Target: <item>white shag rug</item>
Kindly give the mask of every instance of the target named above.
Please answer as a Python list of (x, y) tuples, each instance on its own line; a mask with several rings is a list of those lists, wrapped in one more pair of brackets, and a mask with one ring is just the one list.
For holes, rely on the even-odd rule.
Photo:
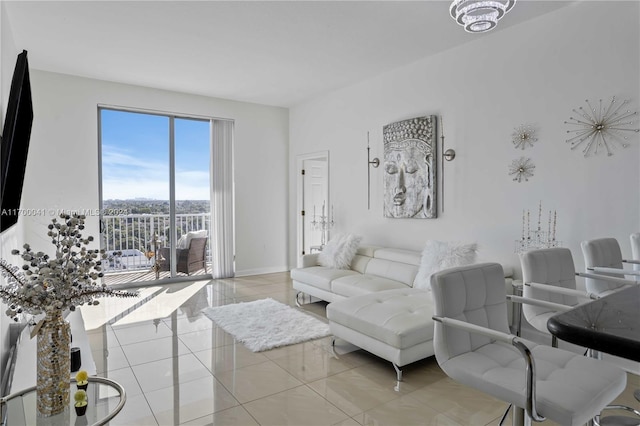
[(258, 352), (328, 336), (330, 333), (328, 324), (298, 310), (269, 298), (255, 301), (207, 308), (202, 311), (205, 315), (253, 352)]

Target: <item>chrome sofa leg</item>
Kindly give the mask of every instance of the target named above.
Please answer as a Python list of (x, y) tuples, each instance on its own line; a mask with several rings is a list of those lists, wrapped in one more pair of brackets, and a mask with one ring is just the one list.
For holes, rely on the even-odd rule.
[(330, 353), (333, 358), (338, 359), (339, 359), (338, 353), (336, 352), (335, 347), (336, 341), (336, 337), (334, 336), (332, 336), (331, 344), (330, 349)]
[(303, 294), (304, 293), (300, 291), (296, 293), (295, 297), (295, 301), (296, 307), (300, 308), (301, 306), (299, 299), (301, 294)]
[(402, 381), (402, 372), (398, 366), (394, 363), (392, 363), (393, 366), (396, 372), (397, 376), (397, 381), (400, 382)]

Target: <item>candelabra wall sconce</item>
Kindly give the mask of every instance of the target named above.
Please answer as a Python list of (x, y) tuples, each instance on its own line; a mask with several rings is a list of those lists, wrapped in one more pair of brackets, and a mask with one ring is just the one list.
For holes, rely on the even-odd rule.
[(440, 118), (440, 129), (442, 149), (442, 165), (441, 180), (442, 184), (441, 195), (441, 209), (443, 213), (445, 209), (445, 200), (444, 196), (445, 190), (445, 175), (444, 160), (450, 162), (454, 160), (456, 156), (456, 151), (450, 148), (445, 150), (445, 137), (444, 133), (443, 120), (441, 115)]
[(333, 206), (331, 206), (331, 216), (329, 216), (329, 212), (327, 208), (326, 215), (325, 214), (325, 203), (323, 203), (321, 211), (321, 215), (317, 216), (316, 213), (316, 208), (314, 204), (314, 209), (313, 220), (310, 222), (314, 229), (317, 229), (321, 231), (321, 246), (324, 247), (328, 238), (328, 233), (329, 229), (333, 227), (335, 223), (334, 218), (334, 213)]
[(368, 173), (368, 209), (370, 209), (370, 169), (372, 165), (374, 168), (378, 168), (380, 164), (380, 160), (376, 157), (372, 159), (370, 157), (369, 135), (369, 132), (367, 132), (367, 155), (368, 169), (367, 167)]

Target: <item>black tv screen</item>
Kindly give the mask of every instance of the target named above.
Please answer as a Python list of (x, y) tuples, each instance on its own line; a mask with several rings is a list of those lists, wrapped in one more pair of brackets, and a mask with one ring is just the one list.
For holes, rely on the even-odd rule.
[(0, 215), (0, 233), (17, 223), (20, 212), (20, 204), (33, 118), (33, 114), (27, 51), (23, 50), (18, 56), (12, 80), (6, 112), (1, 142), (1, 168), (0, 173), (1, 187), (0, 202), (1, 206)]

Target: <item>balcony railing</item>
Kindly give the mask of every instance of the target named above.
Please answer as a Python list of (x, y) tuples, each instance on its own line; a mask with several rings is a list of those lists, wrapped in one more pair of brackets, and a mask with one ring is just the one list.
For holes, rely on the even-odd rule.
[[(132, 215), (103, 216), (102, 231), (102, 246), (111, 257), (105, 268), (105, 272), (109, 272), (137, 270), (150, 268), (154, 263), (154, 236), (159, 241), (158, 247), (169, 247), (173, 233), (171, 227), (169, 214), (130, 214)], [(188, 214), (176, 214), (177, 239), (188, 232), (206, 229), (210, 237), (210, 213), (192, 213)], [(207, 261), (211, 262), (209, 244), (207, 244), (207, 251), (206, 255)], [(122, 252), (114, 257), (113, 252)]]

